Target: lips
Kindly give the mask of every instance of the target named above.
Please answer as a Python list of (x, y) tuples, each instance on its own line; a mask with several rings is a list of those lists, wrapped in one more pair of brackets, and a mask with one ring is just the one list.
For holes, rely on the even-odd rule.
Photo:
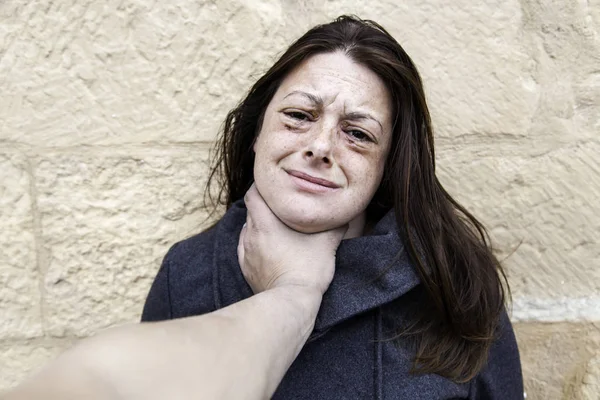
[(299, 171), (291, 170), (285, 171), (290, 175), (297, 178), (302, 179), (311, 183), (322, 186), (327, 188), (336, 189), (341, 186), (331, 181), (321, 178), (315, 177), (311, 175)]

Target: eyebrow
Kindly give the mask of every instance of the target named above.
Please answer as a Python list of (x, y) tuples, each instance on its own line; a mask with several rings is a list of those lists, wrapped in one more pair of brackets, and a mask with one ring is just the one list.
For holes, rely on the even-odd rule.
[[(323, 108), (324, 103), (321, 97), (310, 93), (298, 90), (295, 90), (286, 95), (284, 98), (285, 99), (293, 95), (300, 95), (306, 98), (318, 108)], [(382, 133), (384, 132), (382, 124), (376, 118), (369, 114), (360, 112), (352, 112), (344, 115), (344, 119), (349, 120), (363, 120), (368, 119), (373, 121), (378, 124)]]
[(284, 99), (285, 99), (293, 95), (301, 95), (305, 97), (315, 105), (318, 107), (322, 108), (324, 103), (321, 97), (313, 94), (302, 91), (296, 90), (297, 91), (293, 91), (284, 97)]
[(383, 134), (384, 130), (382, 124), (374, 117), (369, 114), (367, 114), (359, 112), (352, 112), (345, 115), (345, 119), (350, 120), (361, 120), (368, 119), (376, 122), (379, 126)]

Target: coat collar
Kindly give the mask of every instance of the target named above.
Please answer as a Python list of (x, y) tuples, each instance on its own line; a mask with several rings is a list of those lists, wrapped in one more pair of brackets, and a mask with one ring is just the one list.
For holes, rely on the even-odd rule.
[[(334, 278), (323, 299), (315, 325), (315, 332), (324, 331), (352, 317), (388, 303), (398, 298), (418, 285), (420, 281), (398, 235), (393, 211), (389, 211), (378, 223), (369, 235), (342, 241), (336, 253), (336, 269)], [(250, 297), (253, 293), (241, 272), (237, 257), (237, 246), (240, 232), (246, 218), (246, 209), (243, 201), (237, 201), (227, 212), (217, 226), (213, 262), (213, 278), (215, 302), (218, 309)]]

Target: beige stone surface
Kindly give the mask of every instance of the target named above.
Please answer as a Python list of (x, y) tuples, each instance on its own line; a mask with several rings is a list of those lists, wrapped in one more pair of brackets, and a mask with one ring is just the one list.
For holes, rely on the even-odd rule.
[(176, 3), (133, 0), (99, 2), (88, 0), (64, 2), (45, 0), (41, 2), (7, 1), (0, 4), (0, 17), (3, 21), (0, 31), (0, 85), (3, 95), (0, 101), (0, 120), (5, 121), (0, 137), (14, 142), (52, 146), (83, 144), (103, 144), (173, 142), (192, 142), (213, 139), (227, 111), (238, 102), (240, 94), (247, 89), (253, 74), (265, 67), (275, 56), (274, 48), (283, 48), (285, 41), (278, 37), (283, 25), (278, 1), (241, 2), (227, 1), (210, 2), (188, 1)]
[[(498, 255), (503, 260), (510, 276), (515, 298), (515, 307), (519, 306), (519, 318), (550, 316), (544, 313), (543, 304), (559, 303), (561, 299), (578, 298), (590, 298), (590, 306), (586, 315), (600, 319), (600, 246), (598, 242), (600, 229), (600, 165), (600, 140), (578, 142), (535, 155), (512, 140), (497, 140), (497, 146), (477, 144), (470, 141), (459, 142), (444, 148), (439, 160), (441, 177), (447, 188), (454, 195), (485, 223), (498, 247)], [(566, 307), (560, 319), (571, 318)], [(530, 310), (521, 309), (529, 304)], [(543, 310), (537, 310), (535, 303)]]
[(521, 135), (530, 128), (532, 118), (535, 113), (540, 89), (535, 80), (535, 62), (534, 55), (524, 38), (522, 2), (516, 0), (474, 2), (467, 0), (444, 2), (437, 0), (428, 0), (416, 2), (394, 2), (390, 1), (362, 2), (348, 0), (342, 1), (326, 2), (324, 7), (327, 14), (332, 17), (344, 12), (351, 12), (374, 19), (388, 29), (405, 49), (418, 66), (424, 80), (437, 133), (441, 137), (471, 135), (491, 135), (498, 134)]
[(76, 154), (57, 153), (41, 155), (35, 159), (35, 170), (44, 243), (48, 256), (45, 280), (44, 316), (48, 334), (54, 336), (82, 336), (118, 322), (138, 320), (144, 300), (162, 258), (171, 244), (199, 230), (203, 218), (202, 201), (207, 151), (203, 149), (186, 148), (180, 150), (170, 149), (157, 152), (139, 151), (105, 151)]
[(580, 397), (584, 400), (600, 400), (600, 356), (597, 350), (596, 356), (591, 359), (586, 366), (585, 374), (582, 380), (581, 391), (581, 395)]
[(27, 377), (33, 374), (42, 366), (52, 360), (62, 352), (71, 346), (76, 341), (69, 339), (53, 339), (41, 338), (43, 339), (12, 341), (0, 341), (0, 392), (16, 385)]
[(527, 400), (597, 400), (600, 393), (600, 371), (598, 367), (598, 354), (600, 354), (600, 326), (596, 323), (585, 324), (581, 323), (519, 323), (514, 325), (515, 331), (519, 345), (523, 367)]
[(418, 65), (425, 84), (437, 137), (437, 159), (440, 179), (451, 193), (487, 225), (513, 287), (513, 315), (522, 349), (528, 399), (597, 399), (599, 348), (595, 334), (600, 316), (600, 77), (600, 2), (539, 0), (471, 1), (424, 0), (419, 2), (335, 0), (272, 0), (151, 2), (140, 0), (7, 1), (0, 3), (0, 301), (0, 389), (10, 385), (72, 340), (114, 323), (137, 319), (149, 286), (169, 245), (199, 230), (205, 215), (201, 205), (207, 150), (227, 112), (291, 41), (310, 27), (346, 12), (377, 20), (395, 36)]
[(34, 215), (30, 190), (31, 183), (27, 159), (23, 155), (16, 153), (0, 153), (0, 171), (2, 177), (0, 183), (0, 338), (25, 337), (34, 337), (42, 334), (40, 307), (39, 276), (36, 263), (36, 248), (34, 236)]

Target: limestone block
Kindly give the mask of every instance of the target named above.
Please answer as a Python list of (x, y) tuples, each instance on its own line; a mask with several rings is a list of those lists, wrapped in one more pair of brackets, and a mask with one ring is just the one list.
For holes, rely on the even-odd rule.
[(21, 341), (11, 342), (13, 341), (0, 342), (0, 393), (3, 391), (15, 386), (57, 356), (72, 345), (75, 341), (67, 339), (60, 340), (41, 338), (35, 340)]
[(46, 292), (44, 306), (47, 330), (52, 336), (85, 335), (118, 322), (138, 320), (146, 294), (166, 251), (173, 243), (201, 230), (205, 215), (202, 206), (206, 167), (207, 149), (191, 147), (152, 151), (147, 149), (139, 152), (115, 150), (77, 154), (66, 153), (47, 154), (36, 159), (35, 175), (39, 193), (39, 208), (48, 260), (45, 288)]
[(528, 42), (536, 61), (536, 80), (540, 85), (540, 95), (530, 134), (548, 140), (566, 141), (574, 138), (581, 140), (597, 138), (598, 128), (600, 121), (600, 76), (597, 69), (600, 44), (597, 36), (599, 7), (597, 2), (581, 2), (528, 1), (522, 2), (524, 39)]
[(428, 0), (415, 3), (390, 1), (360, 2), (348, 0), (331, 2), (315, 2), (323, 5), (315, 8), (324, 15), (321, 22), (341, 13), (354, 13), (379, 21), (403, 45), (420, 69), (428, 96), (433, 120), (438, 136), (451, 138), (473, 135), (504, 135), (519, 138), (531, 137), (546, 142), (559, 144), (574, 138), (589, 139), (597, 135), (600, 118), (599, 106), (600, 90), (597, 66), (600, 42), (597, 38), (599, 7), (597, 3), (584, 2), (534, 1), (473, 2), (466, 0), (447, 2), (440, 0)]
[(228, 110), (235, 106), (256, 77), (251, 76), (270, 64), (276, 52), (284, 46), (280, 2), (275, 0), (253, 1), (249, 3), (187, 1), (176, 3), (164, 2), (150, 3), (133, 0), (101, 2), (74, 0), (66, 10), (64, 3), (47, 0), (32, 3), (10, 2), (1, 6), (3, 25), (0, 31), (0, 89), (3, 94), (0, 104), (0, 118), (4, 123), (0, 138), (17, 142), (55, 146), (82, 144), (104, 144), (167, 142), (192, 142), (213, 140)]
[(354, 13), (374, 20), (384, 26), (398, 41), (417, 65), (422, 76), (438, 136), (468, 135), (479, 132), (501, 132), (513, 135), (519, 135), (528, 130), (536, 110), (540, 89), (536, 77), (536, 64), (531, 47), (523, 40), (521, 3), (515, 0), (490, 3), (465, 0), (449, 2), (441, 0), (428, 0), (416, 2), (401, 2), (390, 0), (371, 2), (346, 1), (322, 2), (325, 15), (330, 18), (341, 13)]
[(40, 297), (35, 244), (30, 175), (27, 170), (27, 159), (15, 151), (14, 153), (0, 153), (0, 219), (1, 223), (0, 240), (0, 337), (25, 338), (41, 335)]
[(593, 359), (589, 361), (582, 381), (581, 394), (582, 400), (600, 400), (600, 350)]
[(598, 354), (600, 354), (600, 331), (597, 324), (555, 323), (518, 323), (514, 325), (519, 346), (523, 370), (527, 400), (597, 400), (600, 392), (600, 376), (597, 366)]
[(439, 175), (446, 188), (484, 223), (490, 231), (499, 256), (507, 268), (515, 299), (515, 315), (516, 319), (559, 320), (598, 320), (600, 316), (600, 218), (600, 160), (600, 140), (578, 142), (550, 151), (537, 151), (535, 146), (500, 137), (494, 141), (465, 142), (444, 147), (438, 157)]

